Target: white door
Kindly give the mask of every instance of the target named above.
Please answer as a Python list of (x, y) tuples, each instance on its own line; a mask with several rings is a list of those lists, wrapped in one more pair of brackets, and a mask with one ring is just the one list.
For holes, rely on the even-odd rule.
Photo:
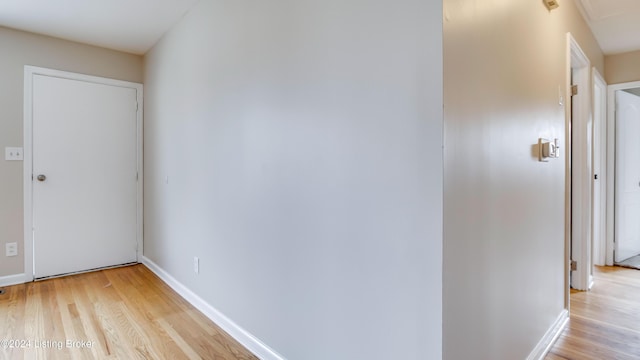
[(32, 81), (32, 113), (33, 198), (34, 276), (40, 278), (137, 261), (137, 96), (137, 89), (35, 74)]
[(593, 133), (593, 170), (594, 174), (593, 185), (593, 261), (594, 265), (602, 266), (606, 264), (606, 155), (606, 84), (604, 80), (594, 68), (593, 75), (594, 92), (593, 103), (594, 107), (593, 116), (594, 120)]
[[(570, 161), (571, 171), (570, 175), (571, 183), (571, 217), (570, 221), (571, 231), (571, 259), (576, 262), (576, 270), (571, 272), (570, 284), (572, 288), (579, 290), (588, 290), (592, 284), (592, 259), (591, 255), (592, 245), (592, 188), (593, 182), (592, 157), (593, 145), (592, 136), (593, 126), (591, 114), (591, 108), (590, 67), (587, 59), (575, 43), (576, 49), (572, 48), (572, 58), (571, 63), (572, 81), (578, 88), (577, 94), (571, 97), (571, 123), (568, 130), (571, 137), (571, 154)], [(576, 54), (582, 54), (579, 58)]]
[(616, 91), (616, 144), (615, 199), (615, 262), (619, 262), (636, 255), (640, 254), (640, 143), (638, 139), (640, 135), (640, 97), (631, 94), (623, 91)]

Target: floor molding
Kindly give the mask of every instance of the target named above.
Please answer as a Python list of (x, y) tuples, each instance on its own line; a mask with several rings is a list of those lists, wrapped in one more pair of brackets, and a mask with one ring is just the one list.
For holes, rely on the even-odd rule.
[(284, 360), (286, 359), (277, 353), (257, 338), (239, 326), (204, 300), (189, 289), (151, 260), (143, 256), (142, 263), (159, 277), (176, 292), (190, 303), (251, 352), (262, 360)]
[(21, 284), (25, 283), (29, 281), (27, 278), (26, 274), (23, 273), (21, 274), (12, 275), (8, 276), (0, 277), (0, 286), (9, 286)]
[(569, 313), (565, 308), (560, 314), (556, 320), (543, 337), (527, 358), (527, 360), (543, 360), (557, 339), (563, 331), (569, 319)]

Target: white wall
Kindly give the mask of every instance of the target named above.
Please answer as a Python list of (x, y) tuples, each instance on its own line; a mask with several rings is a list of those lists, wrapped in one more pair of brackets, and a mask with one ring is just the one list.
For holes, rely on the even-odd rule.
[[(549, 12), (541, 1), (467, 0), (444, 0), (444, 47), (445, 160), (444, 203), (444, 359), (497, 360), (526, 359), (565, 307), (565, 166), (567, 150), (565, 142), (565, 107), (559, 105), (560, 95), (566, 95), (566, 32), (571, 31), (594, 65), (602, 72), (603, 56), (592, 34), (572, 1), (563, 1), (557, 10)], [(544, 163), (538, 161), (534, 146), (540, 137), (561, 139), (561, 158)]]
[(613, 84), (636, 81), (640, 80), (640, 51), (634, 51), (625, 53), (609, 55), (605, 56), (605, 71), (604, 73), (605, 79), (608, 84)]
[[(442, 11), (440, 2), (413, 0), (308, 0), (284, 1), (203, 0), (145, 56), (145, 255), (231, 319), (288, 359), (441, 359), (442, 238)], [(200, 257), (201, 274), (193, 274), (192, 257)]]

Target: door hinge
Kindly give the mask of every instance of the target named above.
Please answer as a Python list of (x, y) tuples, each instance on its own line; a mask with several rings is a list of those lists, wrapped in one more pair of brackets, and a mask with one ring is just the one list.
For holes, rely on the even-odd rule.
[(578, 85), (572, 85), (571, 88), (571, 96), (574, 96), (578, 94)]
[(577, 271), (577, 262), (575, 260), (571, 260), (570, 267), (572, 272), (573, 271)]
[(137, 100), (135, 103), (135, 108), (137, 112), (139, 109), (139, 104)]

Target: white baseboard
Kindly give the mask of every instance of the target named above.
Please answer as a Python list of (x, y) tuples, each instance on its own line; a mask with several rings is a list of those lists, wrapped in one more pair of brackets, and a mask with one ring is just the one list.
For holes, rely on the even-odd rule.
[(31, 281), (27, 279), (27, 278), (26, 274), (22, 273), (24, 274), (19, 274), (1, 277), (0, 278), (0, 286), (9, 286), (21, 284)]
[(280, 355), (257, 338), (239, 326), (204, 300), (178, 281), (172, 276), (148, 258), (142, 256), (142, 263), (146, 266), (175, 291), (231, 336), (237, 341), (259, 358), (263, 360), (286, 360)]
[(543, 360), (553, 345), (564, 329), (569, 319), (569, 313), (565, 308), (560, 314), (556, 320), (549, 329), (534, 349), (527, 358), (527, 360)]

